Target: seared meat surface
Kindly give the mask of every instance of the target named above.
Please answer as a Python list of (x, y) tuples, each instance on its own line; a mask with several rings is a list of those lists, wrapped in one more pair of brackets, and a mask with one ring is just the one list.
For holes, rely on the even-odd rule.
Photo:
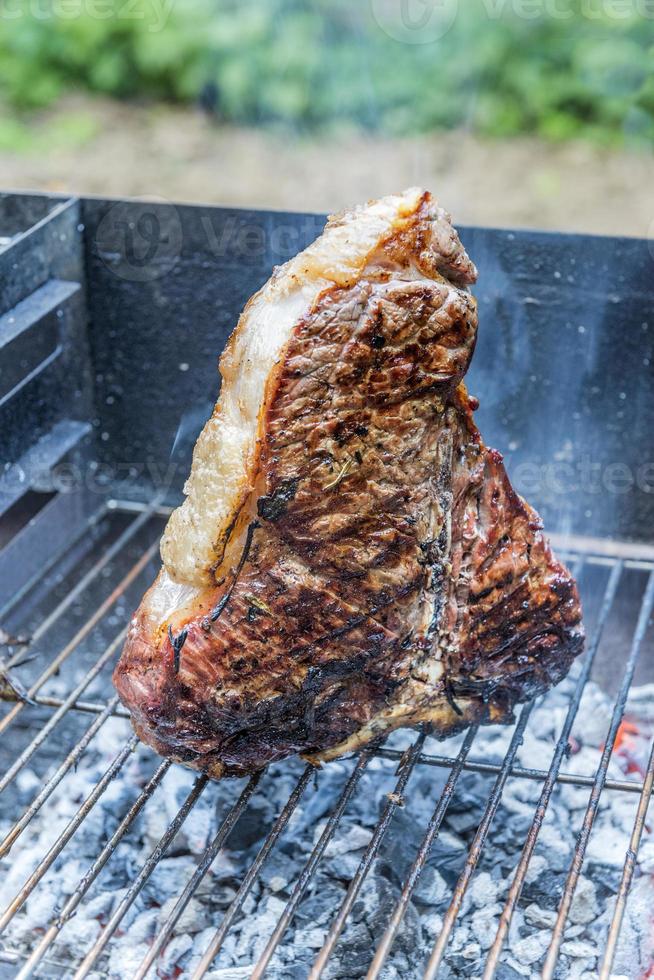
[(446, 215), (428, 194), (414, 189), (334, 218), (319, 241), (280, 270), (249, 303), (222, 359), (223, 391), (213, 416), (197, 443), (185, 504), (173, 514), (162, 543), (164, 567), (136, 613), (114, 679), (139, 735), (163, 754), (216, 776), (245, 774), (295, 752), (317, 761), (335, 757), (399, 727), (426, 723), (442, 737), (472, 723), (510, 721), (514, 705), (545, 690), (562, 678), (584, 643), (575, 581), (549, 550), (537, 514), (513, 491), (498, 453), (485, 447), (473, 420), (474, 403), (461, 383), (473, 352), (477, 326), (476, 306), (468, 288), (477, 275)]

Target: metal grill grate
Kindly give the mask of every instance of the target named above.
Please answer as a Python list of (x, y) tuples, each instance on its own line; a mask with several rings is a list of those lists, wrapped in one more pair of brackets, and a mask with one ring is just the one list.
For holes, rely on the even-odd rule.
[[(467, 731), (456, 757), (425, 752), (425, 733), (417, 733), (406, 751), (378, 745), (365, 750), (356, 758), (318, 838), (251, 975), (259, 979), (273, 966), (275, 952), (294, 917), (343, 816), (373, 758), (397, 764), (394, 785), (339, 908), (334, 908), (330, 927), (309, 974), (314, 980), (323, 974), (398, 807), (411, 806), (410, 779), (417, 766), (450, 769), (395, 907), (376, 949), (371, 951), (368, 978), (380, 977), (423, 868), (465, 771), (494, 778), (483, 812), (423, 976), (433, 979), (447, 960), (448, 945), (467, 890), (479, 862), (508, 780), (527, 779), (541, 783), (541, 792), (507, 896), (496, 937), (487, 953), (484, 980), (495, 976), (548, 806), (558, 783), (589, 788), (589, 796), (544, 962), (543, 977), (554, 977), (564, 931), (603, 790), (627, 794), (634, 806), (632, 839), (618, 842), (625, 856), (619, 893), (605, 943), (599, 977), (610, 976), (654, 781), (654, 744), (643, 781), (610, 779), (607, 774), (630, 689), (647, 636), (654, 600), (654, 553), (578, 541), (567, 557), (584, 589), (588, 577), (586, 605), (595, 606), (586, 653), (548, 769), (518, 767), (515, 759), (534, 705), (528, 703), (521, 710), (502, 763), (474, 758), (476, 728)], [(0, 724), (3, 742), (30, 711), (50, 712), (38, 729), (27, 724), (27, 742), (0, 778), (0, 791), (9, 797), (26, 765), (48, 746), (61, 744), (60, 756), (47, 770), (51, 773), (0, 843), (0, 859), (19, 851), (20, 837), (111, 718), (127, 718), (116, 698), (85, 700), (87, 690), (109, 671), (125, 635), (126, 618), (153, 569), (157, 553), (162, 511), (157, 505), (142, 509), (114, 503), (94, 523), (120, 514), (124, 525), (104, 547), (98, 560), (73, 566), (76, 583), (56, 602), (58, 582), (33, 580), (1, 613), (3, 623), (30, 623), (29, 596), (39, 596), (34, 608), (47, 610), (32, 630), (29, 651), (41, 659), (33, 679), (25, 683), (25, 696), (7, 707)], [(29, 957), (7, 944), (0, 949), (0, 962), (14, 965), (21, 980), (47, 969), (80, 980), (92, 973), (102, 975), (103, 957), (128, 912), (210, 782), (204, 776), (197, 777), (185, 800), (121, 897), (89, 949), (80, 949), (77, 963), (60, 962), (55, 941), (75, 915), (101, 873), (134, 828), (136, 817), (155, 802), (171, 763), (157, 761), (152, 754), (152, 775), (122, 815), (115, 829), (46, 929), (35, 935)], [(594, 773), (579, 775), (564, 771), (571, 733), (580, 703), (626, 575), (634, 577), (629, 592), (638, 596), (625, 664), (609, 725)], [(174, 903), (134, 976), (141, 979), (151, 972), (193, 896), (258, 789), (273, 777), (267, 772), (250, 777), (199, 858), (196, 869)], [(125, 720), (125, 743), (15, 896), (4, 895), (0, 936), (31, 897), (66, 846), (74, 846), (75, 835), (111, 783), (119, 779), (137, 744)], [(192, 976), (196, 980), (207, 973), (239, 915), (267, 859), (279, 841), (313, 777), (312, 767), (305, 767), (251, 862)], [(8, 662), (2, 698), (12, 700), (9, 677), (20, 691), (26, 655), (20, 651)], [(72, 745), (57, 734), (67, 718), (92, 718)], [(112, 627), (117, 619), (121, 628), (89, 659), (87, 646), (99, 627)], [(60, 649), (52, 649), (51, 638), (74, 612), (81, 623)], [(68, 684), (62, 694), (43, 694), (44, 686), (61, 672), (59, 683)], [(131, 554), (115, 586), (109, 573)], [(114, 586), (103, 595), (105, 580)]]

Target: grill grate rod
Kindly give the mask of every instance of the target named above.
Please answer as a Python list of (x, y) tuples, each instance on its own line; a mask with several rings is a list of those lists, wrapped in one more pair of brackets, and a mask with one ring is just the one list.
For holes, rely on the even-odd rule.
[(424, 980), (435, 980), (466, 891), (479, 859), (492, 823), (500, 803), (505, 784), (510, 774), (510, 769), (519, 748), (522, 743), (525, 729), (535, 702), (531, 701), (524, 706), (503, 762), (502, 769), (495, 782), (482, 818), (469, 851), (464, 868), (457, 882), (452, 899), (444, 918), (442, 928), (431, 955), (424, 976)]
[(554, 754), (521, 855), (516, 872), (510, 887), (493, 944), (488, 954), (483, 980), (492, 980), (498, 968), (501, 951), (507, 936), (514, 912), (520, 897), (531, 858), (533, 854), (563, 759), (568, 746), (568, 741), (594, 662), (605, 626), (614, 603), (623, 570), (622, 562), (617, 562), (611, 572), (605, 590), (596, 627), (577, 682)]
[(263, 773), (260, 771), (251, 776), (236, 802), (230, 809), (214, 838), (204, 851), (195, 871), (187, 883), (164, 926), (155, 939), (152, 946), (134, 976), (133, 980), (143, 980), (170, 937), (178, 920), (224, 844), (232, 830), (246, 808), (261, 779)]
[(114, 697), (92, 723), (75, 746), (56, 771), (50, 778), (26, 810), (22, 817), (16, 822), (0, 844), (0, 860), (10, 851), (14, 843), (38, 812), (67, 773), (77, 762), (89, 744), (100, 729), (112, 714), (118, 702), (118, 697)]
[[(106, 705), (100, 702), (76, 700), (71, 706), (71, 710), (80, 712), (94, 714), (102, 714), (106, 709)], [(64, 704), (64, 699), (60, 697), (36, 695), (30, 699), (30, 704), (41, 707), (58, 708)], [(113, 712), (114, 717), (128, 719), (130, 716), (128, 711), (119, 704)], [(2, 700), (10, 700), (7, 698), (2, 698)]]
[(387, 804), (347, 891), (345, 898), (337, 915), (330, 927), (328, 934), (309, 974), (309, 980), (319, 980), (330, 956), (339, 938), (365, 879), (371, 867), (397, 807), (403, 803), (403, 795), (426, 738), (426, 731), (422, 731), (411, 747), (407, 750), (396, 771), (398, 777), (394, 790), (389, 796)]
[(546, 957), (542, 976), (544, 980), (553, 980), (565, 926), (583, 864), (587, 846), (594, 823), (609, 764), (613, 751), (618, 730), (625, 711), (629, 691), (633, 679), (644, 637), (648, 628), (654, 602), (654, 571), (649, 574), (647, 585), (641, 602), (638, 619), (624, 676), (615, 704), (604, 747), (575, 849), (559, 908), (551, 942)]
[(94, 665), (90, 668), (79, 683), (64, 701), (61, 707), (49, 718), (47, 722), (9, 768), (0, 780), (0, 794), (6, 789), (15, 777), (24, 767), (58, 724), (71, 708), (74, 702), (113, 657), (116, 650), (123, 640), (127, 629), (123, 629), (105, 649)]
[(347, 780), (321, 835), (298, 879), (284, 910), (259, 959), (253, 970), (250, 980), (261, 980), (278, 945), (293, 917), (312, 877), (327, 847), (333, 836), (348, 803), (354, 793), (365, 770), (374, 752), (373, 748), (363, 749), (357, 759), (356, 764)]
[(638, 852), (654, 785), (654, 741), (650, 753), (643, 790), (640, 800), (628, 849), (626, 853), (622, 876), (618, 892), (616, 904), (608, 935), (605, 953), (600, 973), (599, 980), (610, 980), (614, 960), (629, 893), (633, 877)]
[(138, 744), (138, 737), (132, 736), (123, 747), (74, 815), (62, 833), (0, 917), (0, 935), (66, 846), (95, 804), (121, 769)]
[[(74, 980), (81, 980), (87, 976), (104, 950), (122, 920), (175, 837), (209, 782), (207, 775), (201, 775), (197, 779), (182, 805), (146, 861), (130, 887), (123, 896), (100, 934), (75, 973)], [(84, 878), (77, 887), (81, 888), (85, 880)]]
[(464, 767), (464, 763), (478, 731), (478, 726), (472, 726), (466, 734), (464, 741), (433, 813), (413, 864), (409, 872), (400, 897), (396, 905), (391, 918), (378, 947), (368, 972), (366, 980), (376, 980), (383, 967), (402, 922), (412, 894), (434, 842), (440, 830), (441, 825), (455, 791), (456, 785)]
[[(605, 788), (621, 792), (627, 792), (638, 795), (643, 791), (643, 782), (632, 780), (626, 780), (606, 779)], [(558, 772), (557, 782), (564, 784), (590, 788), (594, 782), (594, 776), (564, 772)], [(541, 769), (535, 769), (512, 766), (509, 773), (513, 778), (528, 779), (532, 781), (542, 782), (548, 777), (548, 771)], [(502, 767), (498, 764), (481, 762), (476, 760), (466, 760), (463, 767), (465, 771), (474, 772), (486, 775), (496, 775), (502, 771)], [(453, 757), (421, 753), (417, 761), (421, 764), (441, 768), (452, 768), (456, 761)], [(376, 751), (374, 755), (391, 760), (399, 760), (403, 753), (399, 750), (382, 748)]]
[(234, 919), (255, 882), (272, 849), (284, 830), (304, 792), (315, 769), (309, 763), (297, 783), (283, 809), (275, 821), (256, 857), (250, 866), (234, 898), (225, 913), (222, 921), (205, 952), (191, 979), (198, 980), (203, 977), (218, 953), (230, 929)]
[(26, 980), (33, 975), (35, 969), (42, 960), (61, 930), (72, 917), (84, 896), (95, 880), (136, 818), (159, 785), (172, 764), (171, 760), (165, 760), (159, 766), (121, 821), (119, 825), (79, 883), (75, 890), (67, 900), (58, 916), (48, 928), (40, 941), (14, 980)]
[[(111, 607), (145, 568), (158, 551), (158, 539), (147, 549), (105, 600), (100, 605), (74, 636), (44, 670), (28, 689), (27, 694), (30, 698), (39, 691), (49, 678), (53, 676), (78, 646), (81, 641), (85, 638), (104, 616)], [(22, 701), (15, 704), (9, 712), (0, 721), (0, 735), (4, 732), (24, 708), (27, 702)]]

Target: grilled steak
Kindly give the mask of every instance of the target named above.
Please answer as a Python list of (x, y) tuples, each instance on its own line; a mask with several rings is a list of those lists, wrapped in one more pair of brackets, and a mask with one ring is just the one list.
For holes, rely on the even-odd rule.
[(468, 290), (477, 275), (445, 213), (426, 192), (411, 190), (330, 219), (324, 234), (304, 252), (278, 270), (246, 308), (222, 358), (222, 396), (196, 445), (185, 503), (171, 516), (162, 544), (163, 568), (135, 615), (113, 679), (140, 736), (163, 754), (216, 776), (245, 774), (295, 752), (318, 762), (339, 755), (399, 727), (425, 724), (444, 737), (474, 722), (509, 722), (514, 706), (559, 681), (584, 644), (579, 601), (573, 578), (551, 553), (536, 513), (513, 491), (498, 453), (485, 447), (473, 420), (474, 402), (461, 383), (475, 346), (476, 306)]

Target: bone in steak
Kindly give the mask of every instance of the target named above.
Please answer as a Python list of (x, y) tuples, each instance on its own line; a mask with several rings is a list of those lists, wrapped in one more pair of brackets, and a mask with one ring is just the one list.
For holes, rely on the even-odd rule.
[(529, 699), (560, 680), (583, 645), (580, 604), (573, 577), (551, 554), (537, 514), (512, 490), (499, 454), (484, 445), (472, 418), (475, 404), (462, 383), (475, 345), (477, 309), (468, 289), (477, 274), (446, 214), (428, 193), (414, 189), (331, 218), (321, 238), (281, 268), (248, 303), (221, 359), (222, 389), (215, 411), (198, 440), (184, 504), (172, 514), (162, 544), (163, 568), (135, 615), (113, 679), (140, 736), (161, 753), (215, 776), (246, 774), (297, 751), (315, 762), (332, 758), (401, 727), (426, 723), (444, 737), (470, 724), (510, 721), (515, 703)]

